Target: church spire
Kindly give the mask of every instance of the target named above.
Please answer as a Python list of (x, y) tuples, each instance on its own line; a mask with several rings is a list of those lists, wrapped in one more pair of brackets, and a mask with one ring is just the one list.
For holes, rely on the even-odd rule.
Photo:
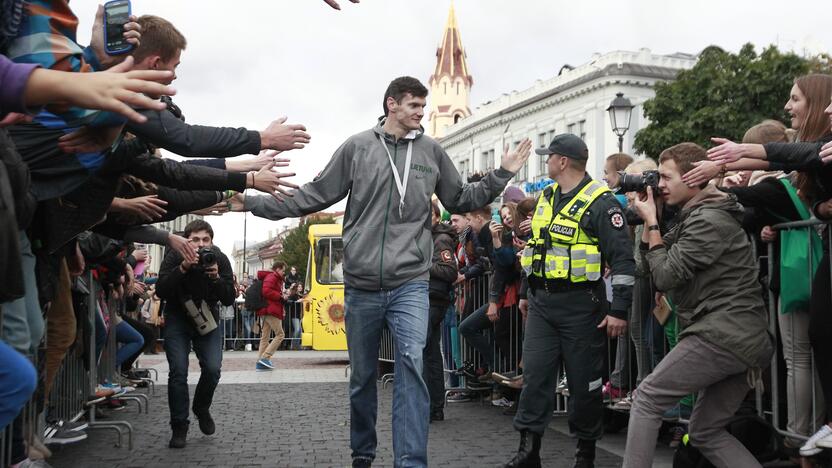
[(450, 7), (442, 41), (436, 51), (437, 62), (432, 79), (438, 79), (444, 76), (449, 76), (452, 80), (457, 77), (462, 78), (464, 82), (470, 86), (472, 79), (468, 71), (465, 51), (463, 47), (459, 30), (457, 23), (454, 6), (452, 1)]
[(444, 136), (446, 128), (471, 114), (469, 106), (469, 95), (473, 80), (468, 69), (465, 50), (462, 43), (453, 3), (451, 3), (441, 42), (436, 50), (436, 64), (433, 72), (428, 81), (431, 89), (430, 94), (429, 134), (437, 138)]

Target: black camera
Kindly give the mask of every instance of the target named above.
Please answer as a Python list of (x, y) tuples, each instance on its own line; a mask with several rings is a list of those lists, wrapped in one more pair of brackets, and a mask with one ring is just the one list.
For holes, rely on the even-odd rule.
[(646, 192), (646, 187), (652, 187), (655, 194), (658, 190), (659, 178), (659, 174), (657, 170), (650, 170), (642, 172), (641, 174), (628, 174), (622, 171), (619, 171), (620, 178), (617, 193), (640, 192)]
[(217, 256), (215, 252), (211, 248), (207, 247), (203, 247), (197, 250), (198, 260), (198, 265), (203, 269), (217, 263)]

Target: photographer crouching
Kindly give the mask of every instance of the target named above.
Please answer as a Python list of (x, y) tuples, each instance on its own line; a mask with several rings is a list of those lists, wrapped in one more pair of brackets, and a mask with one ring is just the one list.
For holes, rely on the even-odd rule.
[(194, 394), (193, 411), (199, 422), (200, 429), (206, 436), (214, 433), (215, 425), (209, 411), (215, 389), (219, 381), (222, 358), (222, 336), (218, 328), (218, 301), (225, 305), (231, 305), (235, 298), (232, 270), (229, 260), (212, 242), (214, 233), (210, 224), (202, 220), (195, 220), (187, 225), (183, 235), (193, 246), (195, 253), (191, 258), (184, 258), (174, 249), (169, 250), (162, 263), (156, 288), (158, 297), (166, 300), (164, 338), (165, 351), (169, 366), (168, 396), (171, 419), (172, 436), (169, 444), (170, 448), (184, 448), (189, 425), (188, 412), (189, 395), (187, 382), (189, 353), (192, 346), (200, 364), (201, 374)]
[(679, 342), (636, 390), (630, 415), (624, 468), (651, 468), (662, 414), (686, 395), (699, 392), (690, 420), (690, 443), (717, 467), (760, 467), (759, 463), (742, 444), (725, 430), (726, 423), (731, 419), (771, 358), (773, 348), (767, 325), (765, 308), (759, 291), (754, 247), (741, 225), (743, 211), (735, 196), (721, 192), (712, 185), (687, 186), (681, 177), (707, 158), (705, 149), (693, 143), (683, 143), (667, 149), (660, 156), (658, 191), (665, 203), (681, 208), (674, 227), (662, 238), (659, 228), (653, 190), (650, 186), (634, 200), (634, 207), (646, 225), (641, 244), (656, 289), (665, 293), (675, 306), (680, 330)]

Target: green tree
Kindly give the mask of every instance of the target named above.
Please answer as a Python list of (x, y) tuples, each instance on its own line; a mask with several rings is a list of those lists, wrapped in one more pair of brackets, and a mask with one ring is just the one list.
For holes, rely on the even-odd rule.
[(747, 129), (765, 119), (776, 119), (788, 124), (788, 117), (783, 108), (795, 78), (810, 72), (829, 72), (830, 64), (828, 56), (819, 56), (812, 59), (805, 59), (793, 53), (783, 53), (772, 45), (758, 54), (752, 44), (747, 44), (735, 55), (715, 46), (706, 47), (693, 69), (680, 72), (675, 81), (656, 84), (656, 96), (644, 103), (644, 116), (650, 119), (650, 124), (635, 135), (634, 150), (655, 159), (664, 149), (679, 143), (689, 141), (708, 147), (712, 146), (709, 138), (718, 136), (740, 141)]
[(276, 257), (287, 264), (287, 269), (292, 266), (296, 266), (299, 274), (301, 278), (305, 278), (306, 274), (307, 260), (310, 246), (308, 239), (309, 226), (315, 224), (335, 224), (334, 218), (329, 217), (307, 219), (297, 227), (291, 230), (283, 239), (283, 251)]

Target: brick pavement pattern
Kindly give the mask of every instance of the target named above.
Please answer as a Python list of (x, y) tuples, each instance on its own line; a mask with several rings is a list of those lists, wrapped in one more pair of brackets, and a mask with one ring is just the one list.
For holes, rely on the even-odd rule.
[[(157, 396), (151, 397), (149, 414), (137, 414), (134, 403), (126, 410), (111, 414), (111, 418), (129, 421), (134, 427), (134, 451), (124, 448), (113, 448), (117, 437), (110, 430), (89, 430), (89, 438), (82, 442), (56, 449), (49, 463), (58, 468), (253, 467), (350, 467), (348, 390), (345, 382), (318, 383), (231, 384), (218, 386), (212, 409), (218, 431), (212, 436), (204, 436), (192, 419), (186, 449), (174, 450), (167, 447), (170, 434), (165, 386), (157, 386)], [(431, 467), (497, 467), (509, 458), (517, 446), (518, 436), (511, 426), (511, 419), (489, 403), (450, 403), (446, 409), (446, 420), (430, 426), (429, 457)], [(378, 450), (375, 467), (392, 467), (391, 414), (392, 386), (379, 390)], [(551, 428), (543, 438), (542, 460), (545, 467), (571, 467), (574, 440)], [(596, 466), (600, 468), (621, 466), (621, 458), (599, 448)]]

